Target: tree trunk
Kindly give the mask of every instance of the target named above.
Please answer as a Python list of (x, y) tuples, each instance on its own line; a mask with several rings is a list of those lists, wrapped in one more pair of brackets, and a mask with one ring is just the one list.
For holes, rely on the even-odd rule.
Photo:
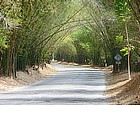
[(128, 54), (128, 79), (131, 80), (131, 76), (130, 67), (130, 52), (131, 50), (129, 40), (128, 29), (127, 25), (127, 21), (126, 20), (125, 27), (127, 40)]
[(16, 33), (14, 28), (13, 31), (13, 37), (12, 50), (12, 75), (14, 80), (16, 77), (16, 53), (15, 51), (16, 47), (15, 49), (16, 45)]

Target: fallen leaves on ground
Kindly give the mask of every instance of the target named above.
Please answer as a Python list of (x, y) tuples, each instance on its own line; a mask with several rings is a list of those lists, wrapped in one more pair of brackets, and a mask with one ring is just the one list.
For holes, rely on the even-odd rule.
[(110, 73), (107, 74), (108, 83), (107, 88), (107, 92), (106, 94), (109, 98), (112, 104), (129, 105), (140, 104), (140, 73), (132, 73), (132, 79), (130, 80), (128, 80), (128, 74), (126, 73), (118, 73), (116, 74)]
[(36, 82), (45, 78), (49, 75), (56, 71), (51, 65), (47, 64), (46, 63), (46, 67), (41, 68), (40, 67), (38, 71), (34, 70), (31, 68), (29, 69), (30, 73), (24, 72), (21, 71), (17, 72), (17, 78), (15, 79), (7, 77), (0, 77), (0, 94), (3, 90), (4, 91), (17, 87), (20, 87), (26, 85)]

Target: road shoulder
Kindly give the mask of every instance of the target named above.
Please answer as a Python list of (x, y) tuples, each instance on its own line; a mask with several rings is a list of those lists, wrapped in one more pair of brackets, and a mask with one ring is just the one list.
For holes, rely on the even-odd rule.
[(46, 67), (41, 68), (40, 67), (38, 71), (32, 69), (28, 70), (30, 71), (30, 73), (19, 71), (17, 73), (17, 78), (15, 79), (7, 77), (2, 76), (1, 78), (0, 76), (0, 93), (4, 91), (6, 91), (13, 88), (20, 87), (31, 84), (44, 79), (45, 78), (50, 75), (57, 71), (57, 70), (52, 67), (51, 65), (47, 64)]
[(107, 79), (107, 90), (106, 95), (109, 99), (112, 104), (125, 105), (131, 105), (140, 104), (140, 73), (133, 73), (132, 75), (132, 79), (130, 80), (128, 80), (128, 74), (124, 72), (120, 72), (122, 73), (112, 74), (114, 73), (109, 73), (106, 75)]

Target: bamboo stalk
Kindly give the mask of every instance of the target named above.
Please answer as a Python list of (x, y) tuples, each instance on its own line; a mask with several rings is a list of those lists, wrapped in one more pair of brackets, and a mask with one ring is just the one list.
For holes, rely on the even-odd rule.
[(129, 40), (129, 36), (128, 31), (127, 22), (126, 20), (125, 27), (127, 40), (128, 54), (128, 79), (131, 80), (131, 76), (130, 63), (130, 52), (131, 50)]

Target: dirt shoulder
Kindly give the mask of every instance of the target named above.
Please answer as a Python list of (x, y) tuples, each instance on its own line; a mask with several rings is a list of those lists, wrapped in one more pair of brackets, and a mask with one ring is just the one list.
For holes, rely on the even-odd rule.
[(132, 73), (132, 79), (130, 80), (128, 80), (128, 74), (124, 72), (120, 73), (114, 74), (110, 72), (106, 75), (107, 79), (107, 90), (106, 95), (110, 100), (112, 104), (127, 105), (136, 104), (140, 104), (140, 73)]
[(15, 79), (7, 77), (0, 77), (0, 94), (3, 90), (4, 91), (17, 87), (25, 86), (43, 79), (57, 71), (57, 70), (53, 68), (50, 64), (46, 64), (46, 67), (40, 68), (38, 70), (34, 70), (31, 68), (29, 69), (29, 73), (20, 71), (18, 72), (17, 73), (17, 78)]

